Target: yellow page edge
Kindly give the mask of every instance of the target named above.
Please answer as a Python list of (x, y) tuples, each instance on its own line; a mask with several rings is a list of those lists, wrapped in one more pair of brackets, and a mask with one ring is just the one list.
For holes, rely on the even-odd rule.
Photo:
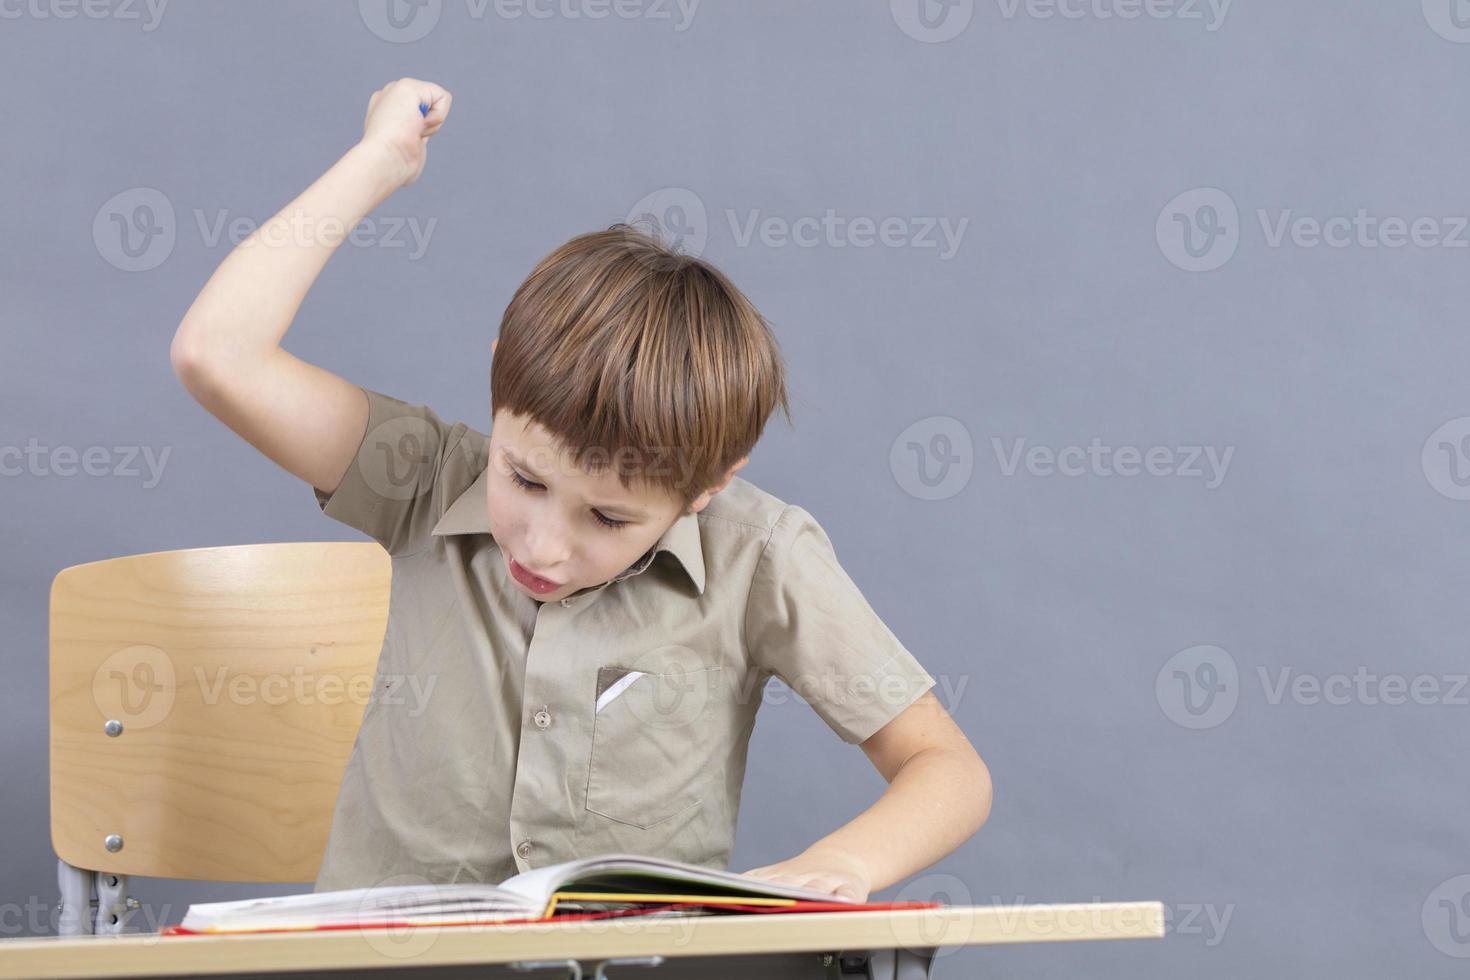
[(796, 904), (796, 900), (780, 898), (745, 898), (729, 896), (673, 895), (638, 893), (627, 894), (596, 892), (555, 892), (541, 918), (551, 918), (560, 899), (592, 901), (616, 901), (649, 903), (728, 904), (772, 906), (788, 906)]

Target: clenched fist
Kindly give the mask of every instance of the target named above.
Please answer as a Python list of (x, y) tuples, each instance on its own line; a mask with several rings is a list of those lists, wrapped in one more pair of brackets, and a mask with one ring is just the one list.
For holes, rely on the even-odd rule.
[[(428, 140), (442, 127), (449, 113), (452, 97), (446, 89), (434, 83), (412, 78), (401, 78), (386, 85), (371, 96), (364, 122), (363, 143), (387, 150), (383, 155), (391, 167), (400, 167), (394, 175), (397, 187), (407, 186), (415, 181), (425, 166)], [(421, 105), (428, 105), (427, 114), (420, 109)]]

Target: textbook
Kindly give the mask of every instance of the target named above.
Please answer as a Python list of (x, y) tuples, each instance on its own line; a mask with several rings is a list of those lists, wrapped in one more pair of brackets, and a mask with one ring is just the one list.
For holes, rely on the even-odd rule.
[(179, 925), (162, 928), (160, 934), (177, 935), (368, 928), (410, 925), (461, 925), (589, 918), (631, 914), (654, 915), (718, 914), (725, 912), (857, 911), (939, 907), (939, 902), (861, 903), (828, 893), (746, 877), (736, 873), (642, 855), (612, 854), (564, 862), (520, 873), (499, 883), (432, 883), (336, 890), (190, 905)]

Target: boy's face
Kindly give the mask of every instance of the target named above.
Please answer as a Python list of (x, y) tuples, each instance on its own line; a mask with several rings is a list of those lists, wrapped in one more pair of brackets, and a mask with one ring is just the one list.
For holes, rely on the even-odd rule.
[[(682, 514), (677, 500), (657, 491), (623, 487), (611, 466), (596, 475), (572, 465), (548, 432), (536, 422), (501, 409), (492, 420), (486, 499), (491, 532), (499, 546), (508, 577), (525, 594), (539, 601), (557, 600), (588, 586), (602, 585), (622, 573), (652, 546)], [(699, 512), (723, 483), (695, 500), (689, 511)], [(528, 573), (550, 581), (528, 581)], [(729, 471), (731, 477), (744, 459)]]

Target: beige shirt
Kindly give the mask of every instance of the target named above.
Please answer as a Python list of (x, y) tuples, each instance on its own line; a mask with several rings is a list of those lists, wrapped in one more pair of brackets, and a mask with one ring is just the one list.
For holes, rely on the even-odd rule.
[[(828, 537), (810, 514), (736, 477), (698, 513), (681, 516), (651, 549), (616, 579), (543, 604), (510, 582), (486, 517), (489, 435), (440, 420), (432, 410), (364, 388), (371, 412), (356, 458), (331, 496), (313, 488), (325, 514), (374, 538), (392, 558), (391, 601), (374, 687), (342, 783), (315, 891), (407, 882), (496, 882), (534, 867), (610, 852), (640, 853), (725, 869), (731, 852), (750, 735), (768, 678), (779, 675), (847, 743), (861, 743), (935, 684), (933, 679), (877, 616), (837, 560)], [(804, 831), (813, 840), (836, 828), (812, 826)]]

